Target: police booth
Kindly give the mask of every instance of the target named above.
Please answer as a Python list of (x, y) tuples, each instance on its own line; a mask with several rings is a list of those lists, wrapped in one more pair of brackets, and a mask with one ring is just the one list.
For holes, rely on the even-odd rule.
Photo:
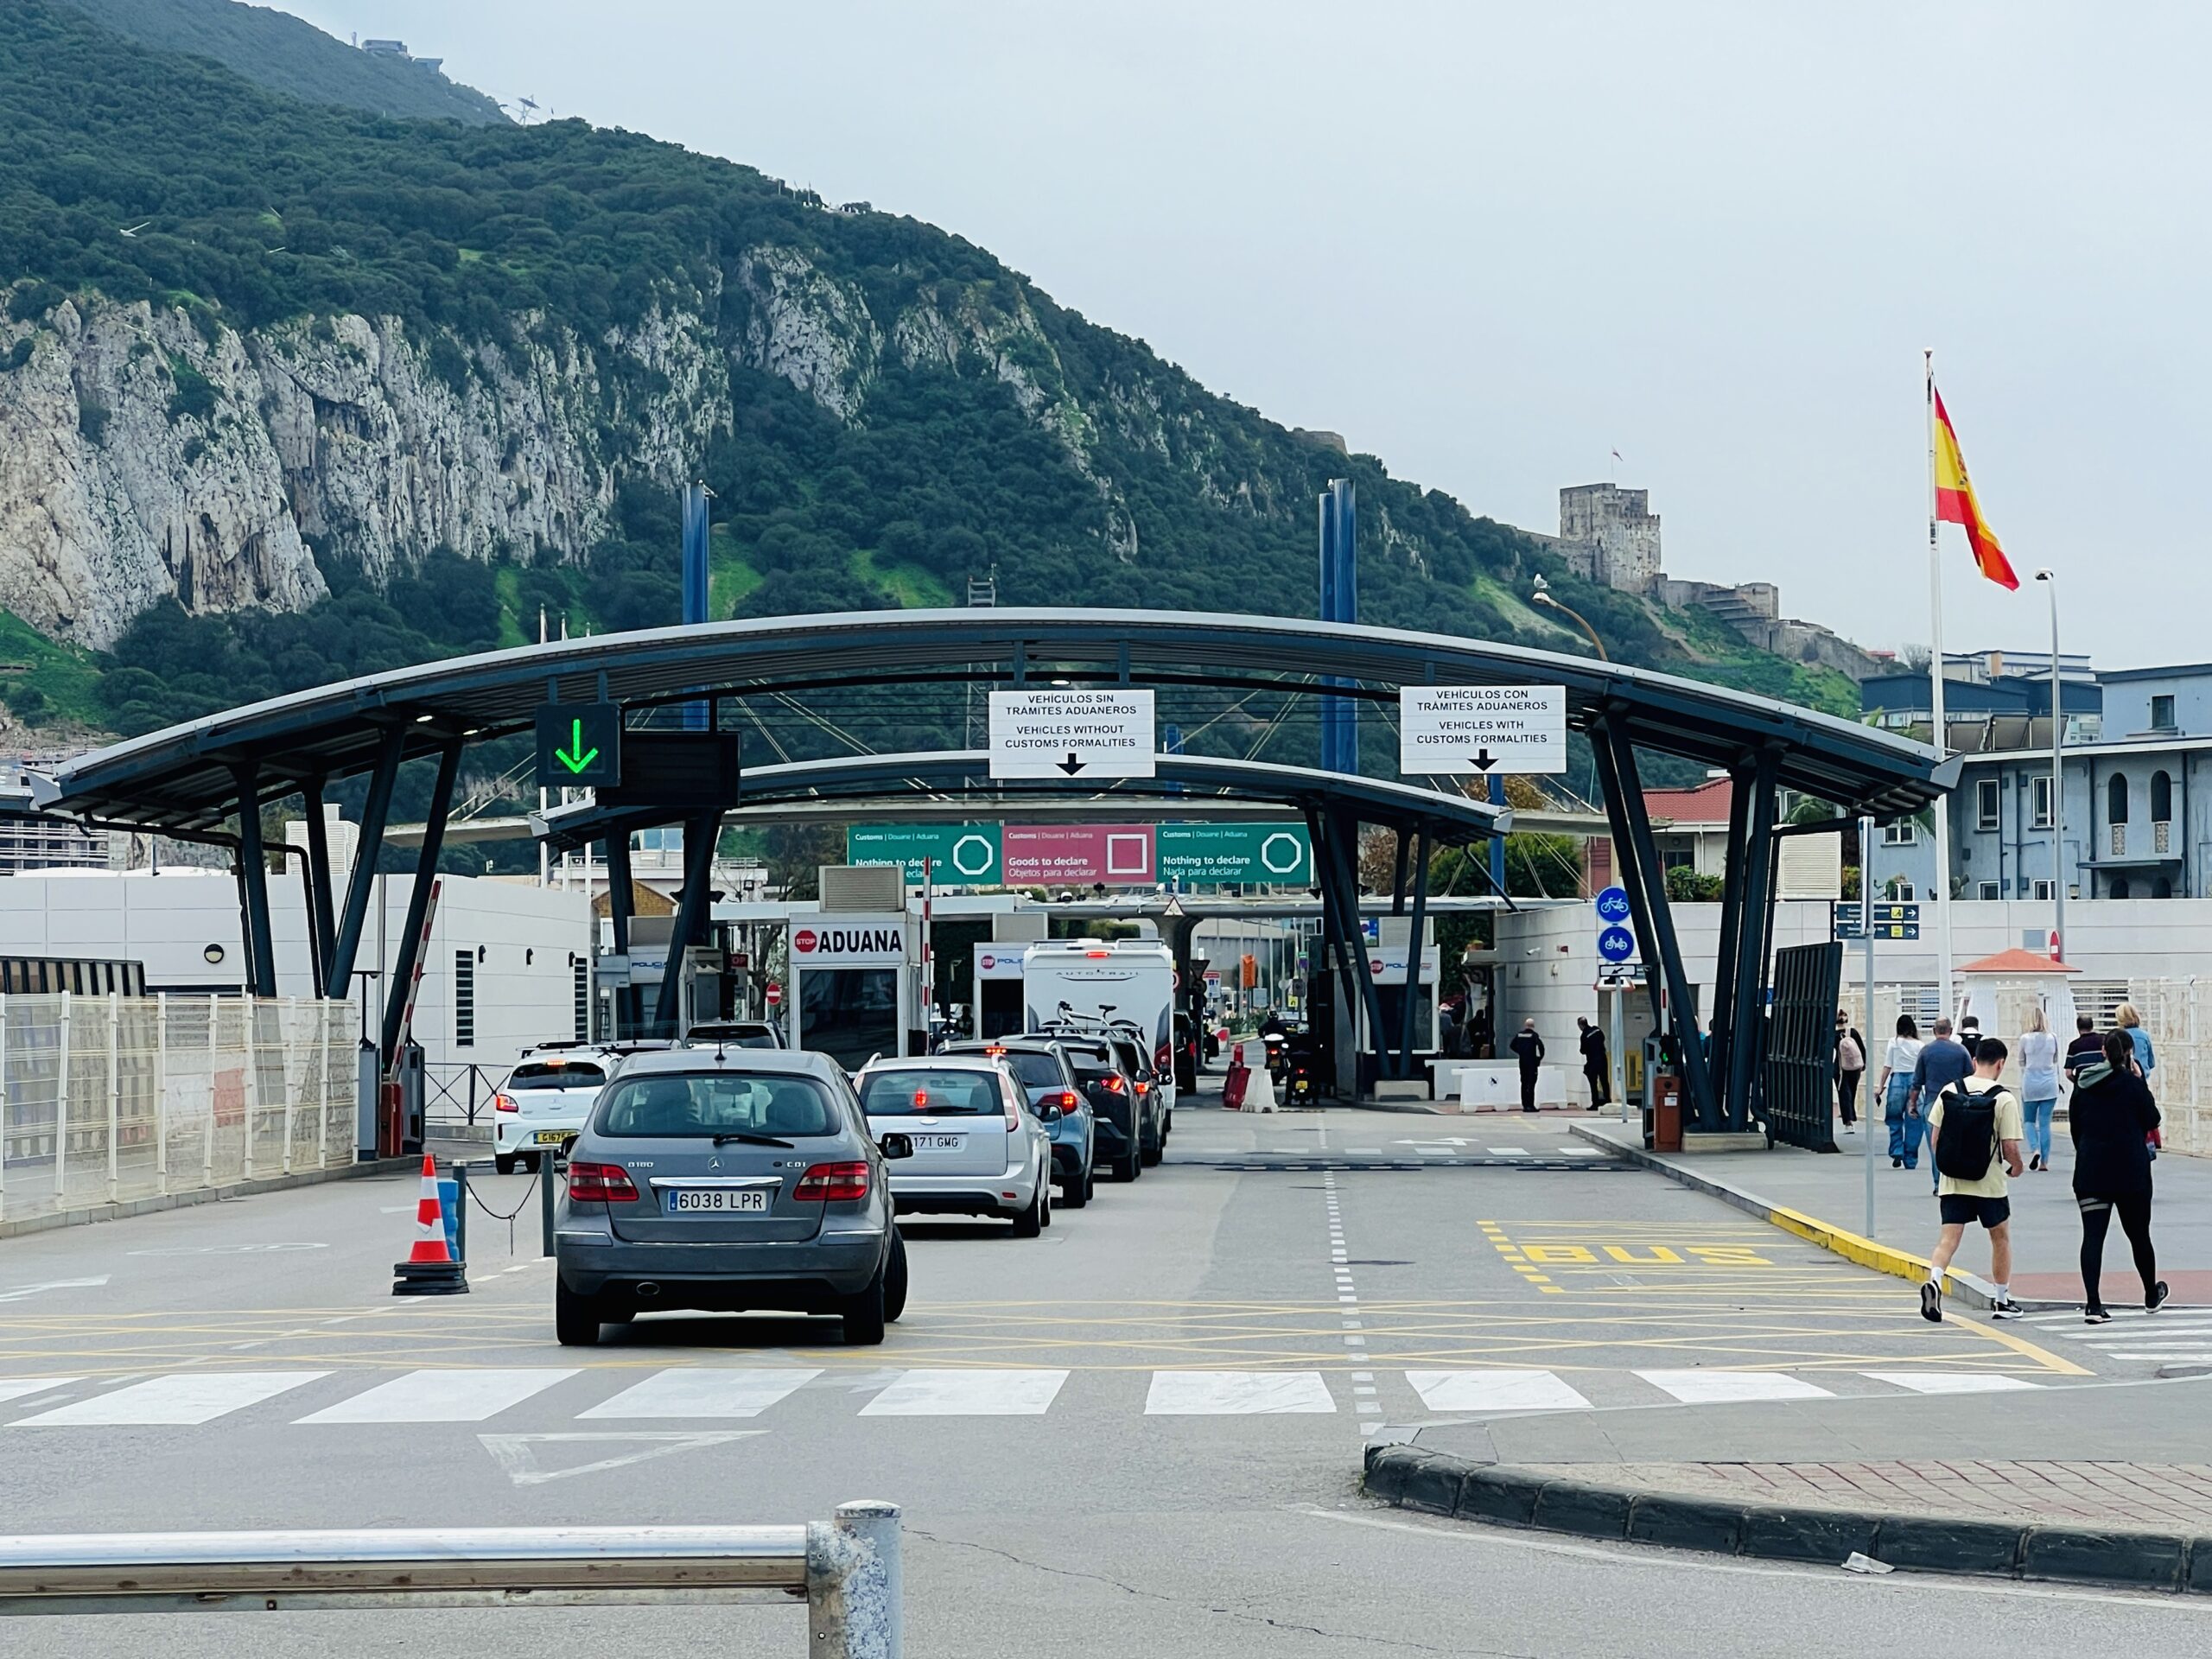
[(1026, 945), (1020, 942), (986, 940), (974, 945), (974, 984), (975, 1035), (984, 1039), (1020, 1035), (1027, 1028), (1023, 996)]
[(792, 1046), (830, 1055), (850, 1071), (878, 1056), (895, 1057), (906, 1053), (911, 1033), (926, 1027), (917, 999), (915, 964), (917, 946), (915, 919), (903, 912), (875, 914), (841, 912), (793, 915), (789, 935)]

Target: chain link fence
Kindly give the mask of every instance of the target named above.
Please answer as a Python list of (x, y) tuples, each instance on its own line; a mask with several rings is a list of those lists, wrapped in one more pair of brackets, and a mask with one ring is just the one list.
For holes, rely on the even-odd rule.
[(351, 1164), (355, 1160), (357, 1011), (350, 1002), (161, 995), (140, 998), (61, 995), (0, 995), (0, 1223)]

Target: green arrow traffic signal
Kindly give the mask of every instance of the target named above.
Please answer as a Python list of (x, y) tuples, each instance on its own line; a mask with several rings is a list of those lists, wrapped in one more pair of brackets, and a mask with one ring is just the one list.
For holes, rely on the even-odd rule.
[(571, 774), (581, 773), (598, 757), (599, 750), (595, 747), (587, 750), (584, 746), (583, 721), (580, 718), (573, 720), (569, 748), (555, 748), (554, 757), (565, 766)]

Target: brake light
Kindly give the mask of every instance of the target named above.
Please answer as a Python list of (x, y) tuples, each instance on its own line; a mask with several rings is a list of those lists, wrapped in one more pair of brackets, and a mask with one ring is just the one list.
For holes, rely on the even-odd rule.
[(1108, 959), (1110, 956), (1110, 952), (1104, 950), (1089, 950), (1084, 953), (1087, 959)]
[(1120, 1094), (1125, 1090), (1125, 1080), (1118, 1074), (1109, 1073), (1103, 1078), (1103, 1086), (1110, 1092)]
[(994, 1046), (987, 1048), (985, 1052), (988, 1056), (995, 1058), (1002, 1057), (1007, 1052), (1003, 1046)]
[(569, 1196), (572, 1202), (636, 1203), (640, 1196), (626, 1168), (618, 1165), (588, 1162), (571, 1162), (569, 1170)]
[(518, 1103), (509, 1095), (503, 1092), (493, 1095), (493, 1103), (494, 1111), (500, 1113), (515, 1113), (518, 1111)]
[(1169, 1044), (1164, 1041), (1157, 1046), (1154, 1056), (1155, 1069), (1163, 1072), (1168, 1070), (1172, 1064), (1173, 1055)]
[(864, 1199), (869, 1192), (870, 1166), (866, 1161), (842, 1161), (816, 1164), (808, 1168), (794, 1189), (794, 1197), (800, 1201), (838, 1202)]
[(1057, 1103), (1064, 1112), (1071, 1112), (1077, 1109), (1081, 1103), (1080, 1097), (1073, 1091), (1062, 1090), (1057, 1097)]
[(1004, 1128), (1009, 1135), (1019, 1130), (1020, 1127), (1020, 1106), (1009, 1101), (1006, 1106)]
[(1141, 1096), (1147, 1094), (1150, 1090), (1150, 1085), (1147, 1081), (1140, 1080), (1135, 1084), (1135, 1092)]
[(918, 1110), (926, 1108), (928, 1102), (928, 1095), (925, 1088), (917, 1088), (913, 1096), (913, 1104)]

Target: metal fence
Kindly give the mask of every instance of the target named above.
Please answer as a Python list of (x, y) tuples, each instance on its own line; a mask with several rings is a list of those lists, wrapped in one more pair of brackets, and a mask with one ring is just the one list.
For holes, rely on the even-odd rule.
[(350, 1002), (300, 999), (255, 1000), (192, 995), (83, 996), (0, 995), (0, 1222), (10, 1222), (353, 1163), (355, 1156), (358, 1013)]
[(431, 1128), (473, 1127), (482, 1115), (488, 1121), (499, 1085), (513, 1068), (512, 1065), (492, 1066), (475, 1062), (426, 1061), (423, 1067), (425, 1122)]
[[(2089, 1015), (2099, 1030), (2111, 1029), (2120, 1003), (2132, 1004), (2153, 1045), (2157, 1062), (2148, 1081), (2164, 1116), (2163, 1141), (2170, 1150), (2212, 1157), (2212, 977), (2181, 979), (2094, 980), (2076, 977), (2067, 986), (2078, 1013)], [(1869, 1041), (1870, 1089), (1898, 1012), (1913, 1014), (1925, 1037), (1938, 1004), (1933, 983), (1877, 984), (1871, 1020), (1864, 1007), (1864, 984), (1853, 978), (1855, 955), (1846, 959), (1840, 1005)], [(1993, 994), (1994, 1013), (1982, 1012), (1982, 1029), (2003, 1038), (2016, 1050), (2003, 1075), (2009, 1086), (2019, 1086), (2017, 1035), (2024, 1030), (2037, 994), (2024, 986), (2009, 986)], [(2053, 1023), (2062, 1050), (2075, 1034), (2070, 1022), (2063, 1019)]]
[(808, 1613), (805, 1652), (828, 1659), (899, 1659), (904, 1649), (899, 1509), (886, 1501), (865, 1500), (839, 1505), (831, 1520), (799, 1525), (513, 1528), (0, 1536), (0, 1616), (493, 1606), (603, 1605), (804, 1600)]

